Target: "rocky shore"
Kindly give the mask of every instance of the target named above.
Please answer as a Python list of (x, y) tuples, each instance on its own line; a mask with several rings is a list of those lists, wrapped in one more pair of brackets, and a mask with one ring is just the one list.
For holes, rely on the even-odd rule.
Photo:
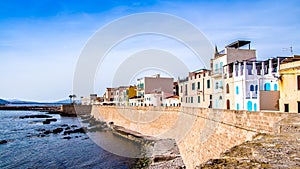
[(144, 135), (138, 132), (127, 129), (121, 126), (114, 125), (113, 121), (108, 123), (101, 121), (96, 120), (92, 117), (82, 116), (83, 121), (81, 122), (89, 123), (88, 131), (92, 132), (97, 131), (110, 130), (114, 134), (127, 139), (138, 143), (144, 146), (142, 151), (144, 157), (137, 159), (136, 165), (131, 168), (138, 169), (147, 168), (152, 169), (171, 168), (175, 168), (179, 169), (181, 168), (185, 168), (185, 166), (182, 159), (177, 145), (175, 139), (160, 139), (153, 137)]
[(280, 168), (284, 169), (293, 168), (300, 168), (300, 115), (296, 115), (289, 118), (282, 120), (278, 125), (280, 130), (275, 134), (260, 134), (256, 135), (253, 139), (242, 144), (234, 147), (227, 151), (221, 154), (220, 158), (208, 160), (207, 162), (197, 167), (198, 168), (207, 169), (230, 168), (242, 169), (253, 168)]

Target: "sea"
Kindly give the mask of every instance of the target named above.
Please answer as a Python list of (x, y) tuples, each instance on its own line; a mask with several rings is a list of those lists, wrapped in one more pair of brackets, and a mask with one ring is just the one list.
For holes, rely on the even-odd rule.
[[(17, 168), (84, 168), (107, 169), (111, 168), (122, 169), (132, 168), (136, 161), (136, 159), (117, 155), (106, 150), (97, 144), (85, 133), (73, 133), (69, 135), (65, 135), (61, 133), (55, 134), (51, 133), (47, 134), (40, 134), (50, 129), (50, 131), (63, 126), (75, 126), (80, 127), (82, 123), (80, 123), (81, 119), (74, 117), (62, 117), (57, 114), (47, 114), (47, 112), (29, 111), (12, 111), (0, 110), (0, 141), (6, 140), (6, 142), (0, 144), (0, 169)], [(99, 131), (95, 133), (101, 141), (107, 145), (119, 147), (124, 153), (138, 149), (136, 144), (116, 136), (109, 131)], [(20, 118), (21, 116), (36, 115), (45, 115), (45, 114), (49, 115), (58, 120), (47, 124), (43, 124), (44, 118)]]

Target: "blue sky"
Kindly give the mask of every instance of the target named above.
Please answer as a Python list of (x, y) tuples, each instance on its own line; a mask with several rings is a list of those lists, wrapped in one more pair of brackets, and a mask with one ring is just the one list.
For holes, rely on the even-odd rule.
[[(182, 18), (193, 24), (206, 35), (213, 45), (217, 45), (219, 49), (236, 40), (241, 39), (251, 40), (253, 48), (257, 49), (257, 58), (262, 59), (277, 56), (287, 56), (291, 53), (282, 49), (293, 46), (294, 54), (300, 54), (300, 4), (297, 0), (283, 1), (235, 1), (231, 0), (199, 1), (112, 1), (91, 1), (43, 0), (39, 1), (33, 0), (20, 1), (16, 0), (0, 1), (0, 70), (1, 74), (0, 97), (5, 99), (18, 98), (28, 100), (52, 101), (67, 98), (72, 91), (72, 83), (75, 66), (82, 49), (91, 36), (100, 28), (114, 20), (127, 15), (144, 12), (157, 12), (168, 13)], [(102, 95), (106, 84), (111, 84), (109, 79), (98, 78), (94, 81), (96, 85), (95, 92)], [(191, 71), (197, 69), (197, 65), (187, 59), (185, 61)], [(113, 52), (122, 55), (122, 45)]]

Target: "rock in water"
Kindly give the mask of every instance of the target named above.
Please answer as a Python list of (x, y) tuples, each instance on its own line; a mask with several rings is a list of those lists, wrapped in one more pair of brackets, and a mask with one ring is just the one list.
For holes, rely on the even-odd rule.
[(5, 144), (9, 141), (5, 140), (2, 140), (1, 139), (0, 144)]
[(46, 115), (24, 115), (26, 116), (22, 116), (18, 117), (21, 119), (30, 118), (52, 118), (52, 116)]

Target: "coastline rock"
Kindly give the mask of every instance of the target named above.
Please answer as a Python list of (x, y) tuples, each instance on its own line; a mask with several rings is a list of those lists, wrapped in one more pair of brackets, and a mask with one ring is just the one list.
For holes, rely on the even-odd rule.
[(18, 117), (21, 119), (30, 118), (52, 118), (52, 116), (46, 115), (24, 115), (26, 116), (22, 116)]
[(43, 124), (50, 124), (50, 121), (46, 121), (48, 120), (44, 121), (43, 120)]
[(63, 128), (57, 128), (52, 131), (55, 135), (56, 134), (61, 133), (63, 130)]
[(52, 122), (56, 122), (58, 120), (54, 118), (51, 119), (45, 119), (47, 120), (43, 121), (43, 124), (50, 124)]
[(80, 128), (72, 130), (64, 131), (64, 133), (62, 134), (67, 135), (75, 133), (87, 133), (85, 132), (87, 129), (83, 127)]
[(2, 140), (1, 139), (0, 144), (5, 144), (9, 142), (6, 140)]
[(67, 137), (63, 137), (63, 139), (68, 139), (68, 140), (72, 138), (69, 136), (65, 136)]
[(42, 133), (44, 134), (48, 134), (53, 133), (49, 130), (47, 130)]

